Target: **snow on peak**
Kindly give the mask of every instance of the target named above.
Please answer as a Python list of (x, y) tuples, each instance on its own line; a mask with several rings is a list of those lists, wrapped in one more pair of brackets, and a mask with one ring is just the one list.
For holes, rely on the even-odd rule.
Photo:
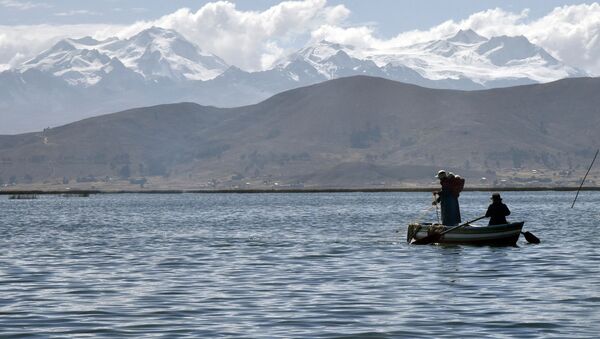
[(91, 37), (88, 36), (86, 37), (75, 39), (67, 39), (70, 43), (75, 44), (89, 46), (95, 46), (99, 44), (101, 42)]
[(322, 40), (317, 43), (313, 45), (308, 46), (293, 54), (293, 56), (302, 58), (307, 59), (313, 62), (321, 62), (335, 55), (340, 51), (349, 51), (353, 50), (353, 46), (344, 45), (330, 42), (325, 40)]
[(488, 39), (471, 30), (461, 30), (449, 38), (442, 40), (438, 40), (397, 49), (390, 53), (380, 53), (373, 58), (378, 64), (391, 63), (395, 65), (403, 65), (411, 68), (429, 80), (468, 79), (483, 87), (494, 86), (499, 83), (530, 82), (547, 82), (573, 76), (583, 76), (585, 72), (564, 64), (553, 57), (542, 48), (532, 43), (523, 36), (512, 37), (506, 36), (499, 36)]
[(494, 37), (489, 39), (478, 34), (472, 29), (459, 31), (445, 39), (423, 42), (412, 45), (387, 49), (357, 50), (351, 46), (322, 41), (304, 48), (290, 56), (285, 63), (281, 63), (280, 67), (290, 67), (294, 61), (295, 75), (302, 74), (296, 70), (299, 66), (312, 67), (326, 79), (334, 77), (357, 74), (364, 74), (387, 77), (391, 79), (413, 79), (422, 83), (429, 81), (461, 81), (481, 88), (501, 83), (545, 82), (572, 76), (580, 76), (585, 73), (562, 63), (554, 58), (542, 48), (531, 43), (524, 37)]
[(119, 58), (127, 67), (143, 75), (146, 79), (167, 78), (179, 80), (206, 80), (214, 78), (225, 71), (228, 66), (223, 60), (214, 55), (201, 51), (199, 47), (190, 42), (176, 31), (157, 27), (151, 27), (125, 40), (113, 41), (105, 46), (112, 56)]
[(455, 43), (472, 44), (479, 43), (487, 40), (485, 37), (481, 36), (471, 29), (464, 30), (460, 29), (455, 35), (448, 39), (446, 40), (449, 42)]
[(153, 45), (158, 45), (166, 43), (169, 41), (173, 41), (178, 40), (188, 42), (180, 34), (173, 30), (169, 30), (153, 26), (153, 27), (144, 30), (129, 38), (128, 41), (133, 44), (137, 45), (141, 47), (145, 47)]
[(22, 72), (32, 69), (37, 69), (41, 71), (49, 73), (62, 78), (70, 84), (88, 86), (97, 83), (100, 79), (101, 68), (110, 61), (110, 57), (102, 53), (95, 49), (83, 48), (79, 48), (77, 41), (70, 39), (63, 39), (50, 48), (34, 58), (24, 63), (19, 69)]
[(555, 65), (560, 63), (542, 48), (533, 44), (524, 36), (516, 36), (512, 37), (506, 36), (500, 36), (498, 37), (493, 37), (488, 41), (480, 45), (477, 50), (478, 53), (487, 57), (494, 65), (501, 66), (507, 65), (512, 62), (529, 59), (537, 57), (550, 65)]
[(206, 80), (214, 78), (225, 71), (228, 66), (223, 60), (216, 56), (202, 51), (197, 46), (185, 39), (182, 35), (175, 31), (156, 27), (151, 27), (125, 40), (120, 40), (107, 45), (108, 49), (128, 67), (141, 74), (146, 78), (151, 79), (165, 77), (180, 80)]
[[(384, 49), (364, 49), (324, 40), (308, 45), (278, 62), (270, 71), (297, 82), (312, 83), (337, 77), (361, 74), (384, 77), (423, 84), (430, 82), (463, 80), (480, 88), (517, 80), (523, 82), (545, 82), (572, 76), (587, 76), (585, 72), (564, 64), (522, 36), (498, 36), (488, 39), (469, 29), (459, 31), (445, 39), (423, 42), (408, 46), (400, 46)], [(151, 82), (167, 79), (176, 81), (211, 80), (231, 69), (221, 58), (205, 52), (176, 31), (158, 27), (150, 27), (126, 39), (111, 38), (101, 41), (89, 37), (62, 40), (16, 69), (23, 72), (33, 68), (62, 78), (71, 84), (81, 86), (93, 86), (110, 74), (111, 80), (124, 78)], [(252, 73), (244, 72), (243, 77), (253, 77)]]
[(312, 45), (309, 45), (292, 54), (276, 64), (276, 68), (287, 70), (297, 82), (302, 76), (313, 78), (318, 74), (322, 79), (330, 79), (342, 76), (357, 74), (368, 74), (367, 69), (374, 68), (378, 68), (372, 61), (360, 59), (356, 57), (357, 52), (353, 46), (330, 42), (331, 41), (322, 40)]
[(127, 39), (110, 38), (103, 41), (99, 41), (90, 37), (75, 39), (63, 39), (49, 49), (27, 62), (21, 67), (22, 71), (34, 68), (51, 73), (64, 79), (72, 85), (79, 85), (90, 86), (97, 83), (113, 58), (117, 59), (130, 70), (139, 73), (146, 79), (168, 78), (178, 80), (206, 80), (214, 78), (225, 71), (228, 66), (223, 60), (209, 53), (205, 53), (192, 43), (187, 40), (178, 32), (158, 27), (151, 27)]

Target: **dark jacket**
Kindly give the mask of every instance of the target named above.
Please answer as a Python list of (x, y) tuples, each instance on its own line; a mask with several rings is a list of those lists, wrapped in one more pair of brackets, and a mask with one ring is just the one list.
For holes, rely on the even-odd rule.
[(485, 217), (490, 217), (489, 225), (494, 225), (507, 224), (506, 216), (510, 215), (510, 211), (506, 205), (500, 201), (496, 201), (489, 205)]
[(457, 178), (455, 177), (453, 178), (445, 178), (440, 180), (440, 183), (442, 187), (442, 191), (447, 191), (451, 193), (458, 198), (460, 194), (464, 188), (465, 183), (465, 179), (461, 178)]
[(437, 192), (438, 196), (437, 202), (440, 202), (441, 208), (441, 219), (443, 225), (450, 226), (455, 226), (461, 223), (461, 219), (460, 210), (458, 199), (458, 194), (454, 194), (455, 188), (455, 184), (456, 180), (448, 178), (445, 178), (439, 181), (443, 189), (441, 191)]

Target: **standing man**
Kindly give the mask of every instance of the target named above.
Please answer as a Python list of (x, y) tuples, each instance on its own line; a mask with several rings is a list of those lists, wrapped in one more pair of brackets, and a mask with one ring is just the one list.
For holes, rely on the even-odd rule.
[[(445, 170), (440, 170), (435, 177), (440, 180), (441, 188), (440, 192), (434, 192), (438, 197), (434, 200), (434, 204), (439, 202), (441, 206), (441, 212), (442, 224), (448, 226), (457, 226), (461, 221), (458, 200), (458, 194), (461, 189), (457, 193), (456, 186), (456, 179), (453, 174), (450, 178)], [(464, 186), (464, 181), (461, 182)]]
[(492, 202), (489, 206), (486, 213), (485, 217), (490, 217), (489, 225), (496, 225), (507, 224), (506, 216), (510, 215), (510, 211), (506, 205), (502, 203), (502, 199), (499, 193), (493, 193), (491, 198)]

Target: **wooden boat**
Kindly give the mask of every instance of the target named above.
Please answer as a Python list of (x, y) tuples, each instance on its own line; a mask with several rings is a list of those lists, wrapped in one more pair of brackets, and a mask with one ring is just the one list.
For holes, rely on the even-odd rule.
[[(507, 224), (488, 226), (467, 225), (454, 230), (441, 236), (437, 243), (444, 244), (464, 244), (481, 245), (504, 246), (514, 246), (518, 240), (525, 222), (516, 222)], [(412, 242), (421, 239), (434, 232), (440, 233), (454, 226), (446, 226), (438, 224), (424, 223), (417, 224), (409, 224), (407, 232), (407, 242)]]

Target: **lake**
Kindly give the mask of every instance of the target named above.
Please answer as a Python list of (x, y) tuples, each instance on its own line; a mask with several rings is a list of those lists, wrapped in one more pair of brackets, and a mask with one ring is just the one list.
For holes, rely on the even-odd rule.
[[(436, 217), (429, 193), (165, 194), (102, 194), (84, 198), (41, 196), (36, 200), (10, 200), (0, 195), (0, 337), (190, 337), (298, 338), (491, 337), (548, 337), (591, 338), (600, 334), (600, 192), (582, 192), (574, 209), (569, 208), (576, 192), (507, 192), (501, 194), (512, 212), (509, 221), (525, 220), (525, 228), (543, 240), (540, 245), (527, 244), (522, 236), (517, 247), (413, 246), (406, 244), (406, 225), (416, 220), (433, 221)], [(463, 220), (483, 215), (488, 204), (490, 193), (464, 192), (460, 198)]]

